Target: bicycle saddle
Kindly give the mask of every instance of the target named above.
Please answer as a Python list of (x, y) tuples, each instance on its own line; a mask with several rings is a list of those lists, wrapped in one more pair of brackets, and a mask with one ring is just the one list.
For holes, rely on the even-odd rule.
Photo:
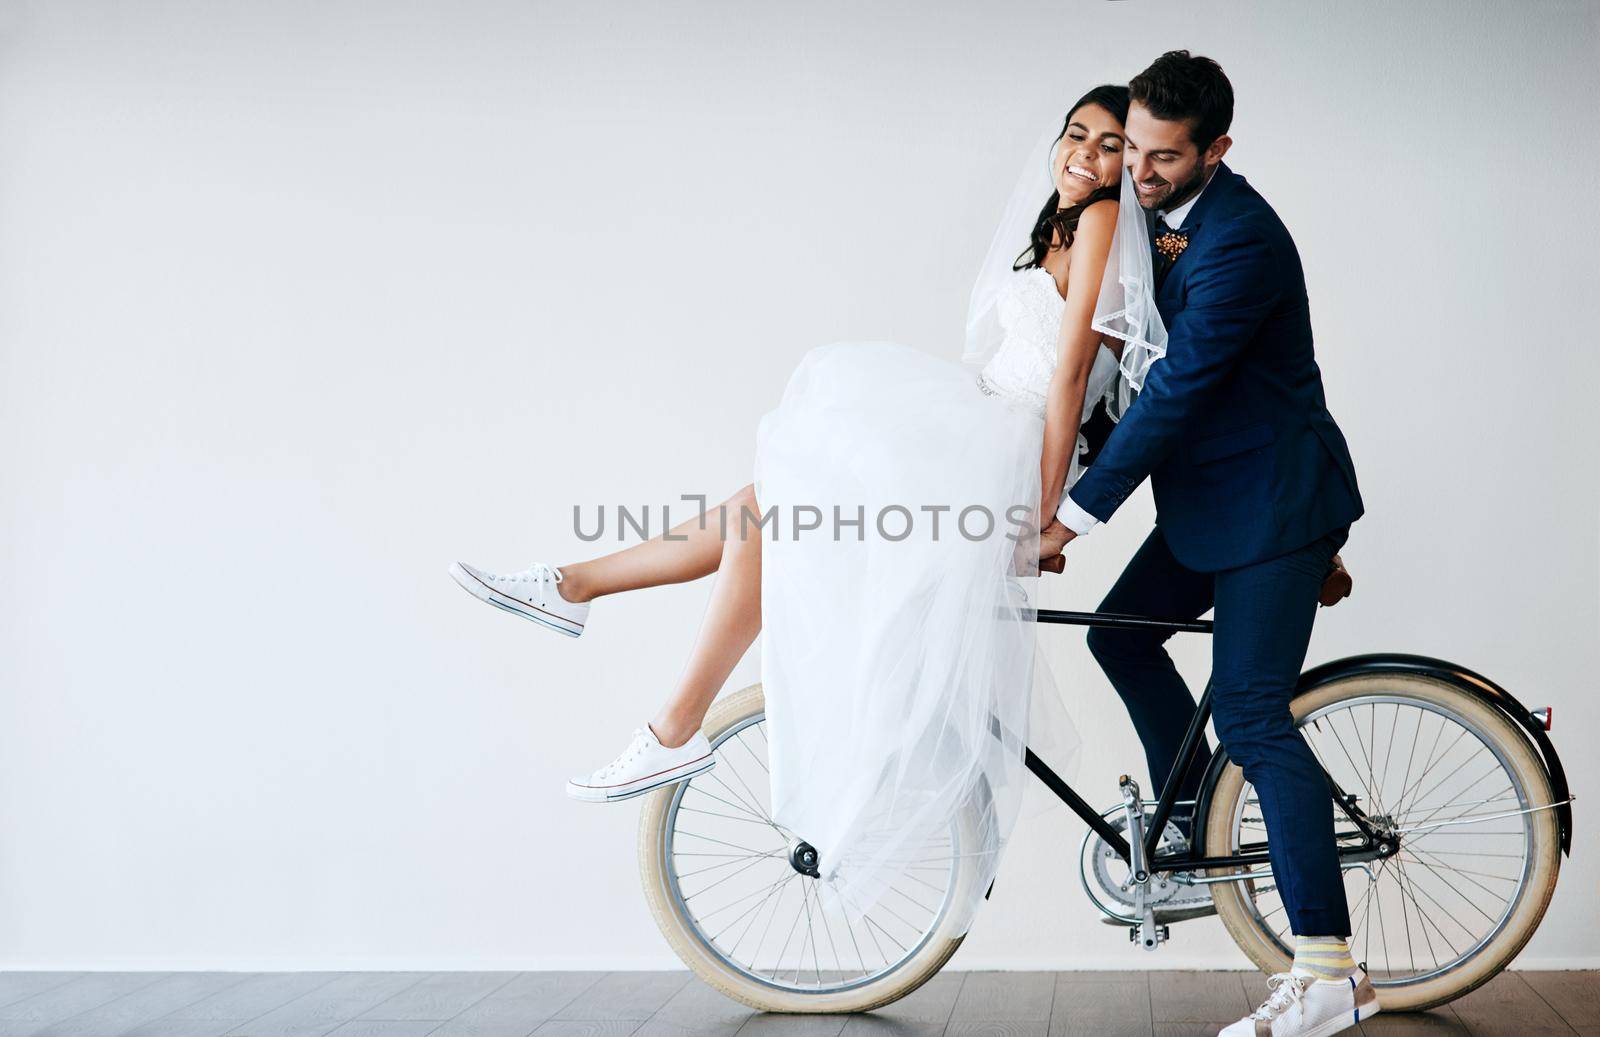
[(1332, 559), (1330, 569), (1322, 584), (1319, 595), (1320, 605), (1330, 607), (1351, 594), (1354, 580), (1343, 564), (1339, 555), (1335, 554)]

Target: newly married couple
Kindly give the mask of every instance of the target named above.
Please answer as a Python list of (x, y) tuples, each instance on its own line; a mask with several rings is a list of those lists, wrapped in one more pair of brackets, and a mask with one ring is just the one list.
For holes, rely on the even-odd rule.
[[(1039, 723), (1055, 692), (1037, 695), (1029, 592), (1040, 568), (1060, 572), (1063, 548), (1111, 516), (1145, 478), (1152, 480), (1158, 523), (1103, 602), (1102, 611), (1192, 619), (1214, 608), (1213, 700), (1216, 734), (1260, 796), (1276, 883), (1297, 940), (1293, 971), (1274, 978), (1267, 1002), (1223, 1034), (1310, 1037), (1337, 1033), (1378, 1009), (1371, 986), (1345, 946), (1350, 926), (1324, 773), (1292, 723), (1289, 707), (1330, 563), (1363, 509), (1345, 440), (1325, 406), (1301, 264), (1289, 233), (1264, 198), (1221, 161), (1231, 145), (1232, 87), (1215, 61), (1173, 50), (1124, 86), (1093, 88), (1030, 156), (972, 294), (964, 366), (890, 342), (836, 342), (808, 352), (759, 430), (755, 483), (662, 536), (597, 559), (498, 575), (456, 562), (450, 574), (479, 599), (577, 637), (597, 596), (718, 574), (700, 634), (672, 697), (611, 764), (569, 782), (571, 796), (610, 803), (703, 773), (716, 764), (700, 722), (732, 669), (760, 634), (774, 821), (819, 848), (823, 881), (861, 902), (883, 888), (886, 871), (906, 866), (903, 834), (937, 828), (981, 785), (1004, 843), (1024, 779), (1021, 744), (1072, 737), (1063, 719)], [(1095, 629), (1088, 645), (1130, 711), (1156, 782), (1169, 774), (1196, 703), (1164, 648), (1165, 634)], [(892, 538), (873, 526), (770, 537), (747, 519), (779, 508), (984, 510), (1001, 517), (1020, 504), (1037, 511), (1023, 538), (1004, 522), (980, 539), (926, 528)], [(1184, 779), (1179, 800), (1193, 800), (1210, 749)]]

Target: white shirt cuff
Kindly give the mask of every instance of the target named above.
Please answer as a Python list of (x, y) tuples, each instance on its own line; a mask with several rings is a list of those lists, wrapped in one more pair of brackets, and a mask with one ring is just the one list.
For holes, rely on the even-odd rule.
[(1056, 517), (1068, 528), (1078, 535), (1084, 535), (1099, 523), (1098, 519), (1081, 508), (1069, 496), (1063, 495)]

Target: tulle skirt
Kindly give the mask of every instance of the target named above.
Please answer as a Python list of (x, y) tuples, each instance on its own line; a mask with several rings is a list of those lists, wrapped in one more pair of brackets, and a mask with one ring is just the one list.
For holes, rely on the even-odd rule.
[[(763, 534), (761, 674), (765, 690), (773, 821), (819, 850), (821, 879), (847, 914), (862, 918), (897, 887), (940, 865), (939, 854), (959, 852), (966, 879), (948, 909), (964, 933), (993, 878), (1016, 820), (1025, 783), (1024, 747), (1048, 747), (1053, 767), (1071, 755), (1078, 741), (1042, 661), (1036, 660), (1037, 539), (1032, 512), (1039, 499), (1043, 420), (1025, 408), (982, 391), (970, 369), (893, 342), (837, 342), (810, 350), (793, 372), (780, 403), (759, 425), (755, 483), (758, 506), (771, 523)], [(964, 818), (958, 845), (949, 836), (956, 818)]]

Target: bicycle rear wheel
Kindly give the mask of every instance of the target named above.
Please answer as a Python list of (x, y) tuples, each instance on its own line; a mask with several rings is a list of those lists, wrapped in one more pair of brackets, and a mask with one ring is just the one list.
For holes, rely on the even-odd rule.
[[(1351, 947), (1358, 960), (1364, 960), (1384, 1010), (1420, 1010), (1453, 1000), (1487, 981), (1506, 966), (1538, 927), (1555, 888), (1560, 862), (1559, 837), (1548, 775), (1528, 739), (1498, 710), (1448, 683), (1410, 672), (1337, 678), (1298, 697), (1291, 706), (1300, 731), (1330, 775), (1377, 827), (1397, 835), (1400, 846), (1395, 856), (1344, 872), (1352, 925)], [(1264, 972), (1286, 971), (1292, 958), (1293, 936), (1269, 869), (1261, 867), (1247, 880), (1213, 887), (1218, 914), (1242, 951)], [(1265, 843), (1266, 834), (1255, 792), (1238, 767), (1229, 763), (1218, 776), (1206, 807), (1206, 854), (1214, 857), (1238, 853), (1240, 845)], [(1341, 843), (1360, 842), (1360, 833), (1329, 800)], [(1211, 874), (1239, 874), (1243, 869), (1218, 869)]]
[(973, 805), (953, 819), (947, 832), (912, 850), (916, 863), (906, 871), (907, 879), (869, 912), (862, 923), (852, 925), (826, 886), (794, 866), (791, 857), (799, 839), (770, 818), (763, 692), (758, 683), (718, 700), (702, 725), (718, 763), (707, 773), (649, 794), (641, 814), (638, 848), (641, 877), (653, 917), (672, 948), (701, 979), (728, 996), (764, 1011), (799, 1013), (863, 1012), (907, 996), (938, 972), (964, 939), (947, 907), (977, 880), (968, 855), (979, 839), (982, 805)]

